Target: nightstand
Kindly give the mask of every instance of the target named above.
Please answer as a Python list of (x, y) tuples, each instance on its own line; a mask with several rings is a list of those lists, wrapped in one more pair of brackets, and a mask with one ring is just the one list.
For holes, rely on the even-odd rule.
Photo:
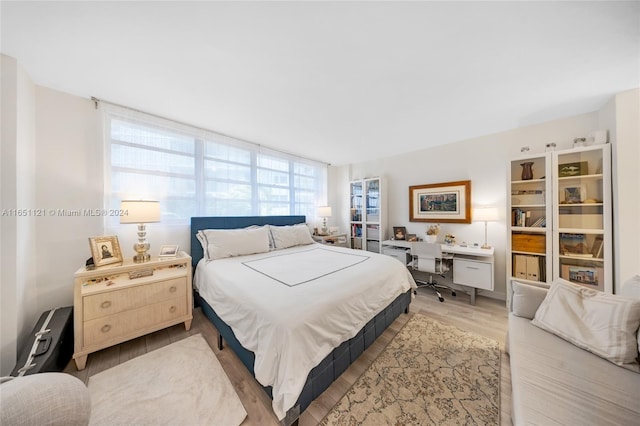
[(144, 263), (134, 263), (130, 258), (118, 266), (105, 266), (90, 270), (85, 267), (79, 269), (74, 276), (74, 359), (78, 370), (84, 369), (89, 354), (97, 351), (179, 323), (184, 322), (186, 331), (191, 328), (192, 314), (191, 257), (181, 251), (175, 258), (156, 258)]
[(312, 235), (313, 240), (322, 244), (336, 246), (344, 247), (348, 248), (348, 242), (347, 237), (345, 232), (340, 234), (324, 235)]

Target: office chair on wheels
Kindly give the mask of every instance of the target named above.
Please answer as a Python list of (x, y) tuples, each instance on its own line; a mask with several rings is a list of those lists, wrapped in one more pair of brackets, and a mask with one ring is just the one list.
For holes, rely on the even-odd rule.
[(444, 278), (446, 272), (450, 270), (449, 263), (454, 256), (443, 255), (441, 245), (437, 243), (419, 242), (413, 242), (411, 247), (412, 263), (412, 269), (423, 272), (429, 273), (429, 277), (428, 281), (415, 280), (418, 287), (429, 287), (435, 292), (440, 302), (445, 302), (439, 290), (440, 289), (450, 289), (451, 295), (455, 297), (456, 293), (454, 289), (448, 286), (439, 284), (434, 280), (432, 274), (436, 274)]

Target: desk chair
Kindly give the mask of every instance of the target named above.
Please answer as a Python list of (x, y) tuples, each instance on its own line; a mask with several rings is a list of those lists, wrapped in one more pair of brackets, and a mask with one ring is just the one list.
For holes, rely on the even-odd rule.
[(417, 242), (413, 242), (411, 246), (412, 264), (412, 269), (429, 273), (429, 281), (424, 281), (416, 280), (417, 287), (426, 286), (434, 290), (440, 302), (444, 302), (444, 299), (438, 289), (449, 289), (452, 296), (456, 296), (455, 290), (447, 286), (438, 284), (433, 278), (432, 274), (437, 274), (444, 278), (446, 272), (450, 270), (449, 263), (453, 258), (453, 256), (447, 255), (443, 255), (440, 243)]

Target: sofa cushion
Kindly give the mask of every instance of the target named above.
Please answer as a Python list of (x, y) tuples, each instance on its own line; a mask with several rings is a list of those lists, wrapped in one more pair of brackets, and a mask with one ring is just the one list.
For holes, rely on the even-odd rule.
[(605, 360), (531, 324), (530, 320), (510, 314), (508, 319), (509, 323), (509, 348), (512, 388), (512, 416), (514, 425), (623, 425), (640, 424), (640, 405), (638, 401), (638, 389), (640, 389), (640, 375)]
[(545, 298), (548, 291), (546, 288), (537, 287), (521, 283), (516, 281), (512, 281), (512, 287), (511, 310), (514, 315), (525, 318), (533, 319), (539, 306)]
[(607, 294), (559, 279), (553, 283), (547, 295), (535, 314), (532, 324), (550, 332), (574, 344), (614, 363), (639, 373), (637, 333), (640, 323), (640, 300)]
[(0, 425), (25, 426), (41, 425), (62, 426), (84, 426), (89, 424), (91, 405), (89, 391), (82, 381), (75, 377), (67, 373), (41, 373), (12, 378), (7, 381), (3, 378), (0, 387)]

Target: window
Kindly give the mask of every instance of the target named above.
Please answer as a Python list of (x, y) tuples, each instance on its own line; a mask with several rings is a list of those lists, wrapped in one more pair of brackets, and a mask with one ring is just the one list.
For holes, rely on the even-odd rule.
[[(188, 224), (191, 216), (305, 215), (309, 218), (315, 217), (317, 205), (326, 204), (326, 188), (327, 172), (325, 164), (266, 149), (254, 144), (111, 105), (105, 105), (106, 161), (107, 172), (105, 178), (106, 206), (117, 210), (123, 198), (160, 200), (163, 224)], [(118, 217), (107, 217), (107, 227), (118, 224)]]

